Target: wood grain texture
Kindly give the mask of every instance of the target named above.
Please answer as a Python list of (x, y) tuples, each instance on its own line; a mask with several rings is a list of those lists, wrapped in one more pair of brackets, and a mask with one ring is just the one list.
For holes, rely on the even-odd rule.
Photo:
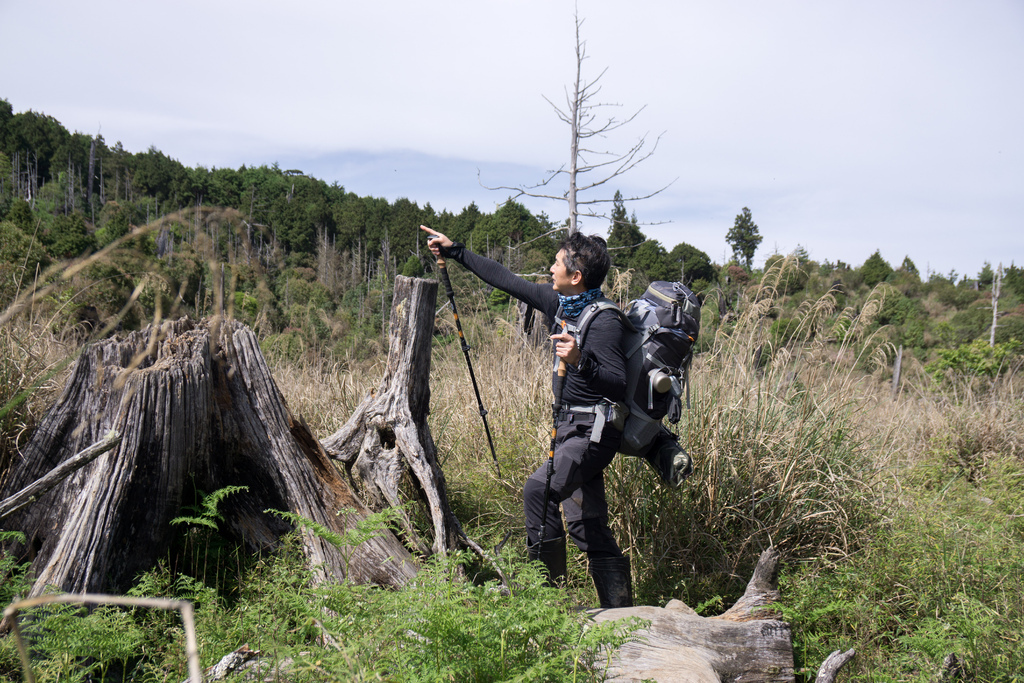
[(649, 621), (649, 626), (635, 633), (636, 639), (620, 647), (614, 654), (607, 672), (609, 683), (622, 683), (652, 680), (662, 683), (793, 683), (794, 665), (790, 626), (762, 608), (778, 600), (777, 571), (779, 555), (773, 548), (761, 554), (757, 567), (744, 595), (733, 608), (718, 617), (703, 618), (679, 600), (670, 601), (664, 608), (645, 606), (592, 611), (593, 618), (599, 622), (635, 617)]
[[(254, 551), (273, 547), (291, 527), (267, 509), (293, 512), (341, 534), (371, 512), (352, 492), (304, 423), (290, 414), (251, 330), (238, 322), (215, 319), (196, 322), (185, 318), (95, 344), (82, 353), (61, 396), (46, 415), (0, 488), (0, 498), (20, 489), (112, 430), (123, 436), (120, 444), (73, 474), (32, 505), (3, 519), (3, 528), (23, 531), (29, 540), (21, 550), (33, 558), (34, 596), (49, 586), (71, 592), (122, 590), (167, 551), (173, 529), (169, 523), (197, 491), (211, 492), (229, 485), (249, 488), (224, 500), (222, 530)], [(388, 532), (361, 545), (347, 561), (341, 551), (308, 532), (303, 532), (303, 546), (319, 578), (344, 578), (393, 586), (402, 585), (415, 574), (415, 562), (396, 537)]]
[(460, 539), (460, 526), (449, 506), (444, 475), (438, 462), (436, 448), (427, 424), (430, 397), (429, 380), (432, 338), (438, 281), (397, 276), (390, 322), (390, 346), (385, 373), (376, 390), (360, 404), (345, 425), (323, 442), (324, 449), (333, 457), (345, 463), (354, 487), (367, 502), (376, 507), (399, 507), (410, 501), (403, 493), (403, 483), (409, 478), (414, 483), (404, 489), (416, 491), (431, 520), (432, 539), (422, 539), (407, 517), (403, 524), (407, 541), (425, 553), (444, 553), (456, 547)]

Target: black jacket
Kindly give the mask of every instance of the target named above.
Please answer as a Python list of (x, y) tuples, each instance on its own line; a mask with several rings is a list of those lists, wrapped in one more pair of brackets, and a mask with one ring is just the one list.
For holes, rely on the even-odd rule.
[[(563, 392), (563, 403), (571, 405), (594, 405), (604, 398), (616, 402), (624, 400), (626, 388), (626, 364), (624, 342), (625, 327), (616, 311), (606, 310), (596, 314), (588, 329), (579, 365), (585, 368), (583, 372), (570, 364)], [(553, 319), (559, 307), (559, 297), (550, 284), (530, 282), (514, 274), (498, 262), (471, 252), (458, 242), (451, 247), (442, 251), (444, 256), (458, 262), (486, 282), (533, 307)]]

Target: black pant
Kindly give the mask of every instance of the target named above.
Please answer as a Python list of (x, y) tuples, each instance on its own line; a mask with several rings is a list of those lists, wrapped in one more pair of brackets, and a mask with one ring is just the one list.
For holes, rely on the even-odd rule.
[(590, 441), (594, 420), (594, 414), (571, 414), (557, 424), (554, 458), (554, 473), (551, 479), (550, 499), (545, 511), (545, 491), (548, 467), (547, 461), (529, 477), (524, 487), (524, 506), (528, 543), (534, 546), (539, 540), (541, 523), (545, 522), (545, 541), (564, 536), (560, 504), (564, 510), (569, 535), (577, 546), (591, 557), (621, 557), (622, 553), (608, 525), (608, 509), (605, 495), (603, 471), (612, 462), (621, 439), (621, 433), (609, 424), (605, 424), (601, 440), (598, 444)]

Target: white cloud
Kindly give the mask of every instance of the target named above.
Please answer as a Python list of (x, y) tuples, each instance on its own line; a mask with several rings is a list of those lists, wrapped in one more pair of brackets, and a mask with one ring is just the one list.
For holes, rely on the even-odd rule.
[[(645, 231), (669, 247), (684, 239), (720, 260), (727, 249), (723, 237), (742, 206), (750, 207), (765, 239), (758, 257), (804, 245), (815, 258), (860, 263), (877, 248), (893, 263), (910, 254), (920, 268), (977, 273), (983, 261), (1008, 261), (1024, 254), (1019, 219), (1024, 191), (1024, 89), (1015, 86), (1024, 56), (1024, 5), (1010, 0), (973, 3), (916, 0), (905, 2), (726, 1), (713, 3), (579, 0), (591, 78), (607, 66), (600, 101), (623, 104), (623, 116), (647, 105), (624, 137), (608, 142), (618, 150), (638, 136), (665, 133), (656, 155), (614, 188), (642, 195), (678, 177), (669, 191), (631, 207), (642, 221), (673, 221)], [(560, 104), (574, 67), (571, 1), (530, 0), (358, 3), (185, 1), (171, 4), (61, 0), (45, 3), (0, 2), (7, 54), (18, 55), (18, 67), (6, 70), (1, 93), (18, 112), (29, 108), (52, 115), (73, 130), (96, 132), (137, 152), (153, 146), (188, 165), (225, 166), (279, 162), (306, 170), (318, 168), (360, 194), (401, 197), (455, 211), (474, 200), (485, 210), (505, 198), (478, 186), (477, 167), (488, 183), (514, 185), (534, 182), (567, 157), (568, 133), (541, 96)], [(529, 207), (559, 218), (562, 206), (529, 202)], [(47, 26), (45, 43), (28, 27)]]

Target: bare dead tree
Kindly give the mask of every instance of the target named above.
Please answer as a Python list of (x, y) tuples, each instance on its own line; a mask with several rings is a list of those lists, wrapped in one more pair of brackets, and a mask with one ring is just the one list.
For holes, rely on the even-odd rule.
[(994, 347), (995, 343), (995, 336), (998, 318), (998, 302), (1000, 294), (1001, 282), (1003, 269), (1000, 263), (995, 274), (992, 295), (992, 306), (993, 314), (990, 332), (990, 347)]
[(90, 208), (93, 204), (93, 188), (95, 175), (96, 145), (96, 137), (91, 137), (88, 170), (88, 177), (86, 191), (86, 203)]
[[(584, 62), (587, 58), (586, 45), (580, 34), (584, 20), (575, 14), (576, 70), (571, 93), (566, 88), (565, 107), (561, 108), (545, 96), (545, 100), (553, 107), (560, 120), (569, 125), (571, 136), (569, 163), (551, 171), (539, 183), (532, 185), (484, 187), (488, 189), (513, 191), (512, 200), (523, 196), (567, 202), (568, 206), (570, 234), (578, 231), (579, 216), (608, 219), (598, 207), (611, 203), (614, 199), (596, 195), (592, 198), (582, 199), (579, 194), (598, 189), (631, 170), (654, 154), (662, 134), (658, 134), (651, 145), (646, 132), (625, 152), (617, 152), (593, 146), (595, 139), (602, 139), (633, 122), (647, 105), (622, 119), (602, 114), (605, 108), (623, 106), (618, 104), (602, 103), (598, 99), (602, 88), (600, 82), (607, 68), (591, 80), (583, 75)], [(622, 201), (637, 201), (650, 198), (667, 189), (672, 183), (650, 193), (626, 198)], [(560, 195), (554, 188), (564, 177), (569, 187)]]

